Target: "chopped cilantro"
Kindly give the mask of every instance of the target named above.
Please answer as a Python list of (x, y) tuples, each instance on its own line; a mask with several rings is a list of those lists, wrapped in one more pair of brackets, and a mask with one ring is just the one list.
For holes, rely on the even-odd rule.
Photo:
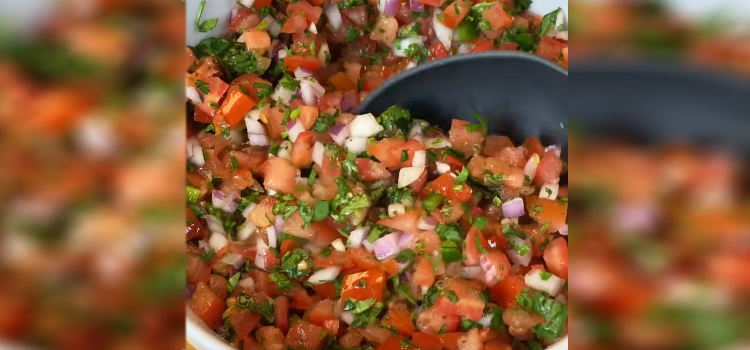
[(462, 240), (460, 232), (457, 223), (448, 223), (446, 224), (441, 224), (436, 226), (436, 231), (442, 242), (443, 241), (448, 241), (461, 242)]
[(539, 28), (539, 37), (545, 37), (550, 31), (554, 29), (558, 13), (563, 10), (561, 8), (557, 8), (556, 10), (549, 13), (544, 16)]
[(541, 271), (540, 274), (541, 279), (546, 281), (547, 280), (552, 276), (552, 274), (546, 271)]
[(257, 89), (257, 90), (256, 94), (259, 99), (270, 97), (273, 93), (273, 86), (268, 84), (260, 83), (256, 83), (251, 86)]
[(354, 41), (360, 36), (360, 32), (359, 31), (356, 27), (352, 26), (347, 29), (346, 42), (349, 43)]
[(408, 135), (413, 120), (411, 115), (405, 108), (395, 105), (387, 109), (376, 118), (378, 123), (384, 128), (383, 133), (390, 135), (400, 130), (403, 135)]
[(269, 277), (271, 281), (275, 283), (278, 289), (283, 290), (288, 290), (295, 286), (294, 285), (288, 278), (288, 277), (283, 274), (279, 272), (273, 272)]
[(249, 310), (259, 314), (269, 323), (273, 323), (275, 318), (275, 313), (274, 306), (271, 301), (267, 299), (263, 301), (260, 305), (254, 303), (251, 297), (243, 292), (240, 295), (236, 304), (235, 303), (236, 307), (243, 309)]
[(539, 213), (543, 212), (544, 208), (543, 206), (539, 205), (534, 205), (536, 206), (532, 206), (534, 207), (532, 208), (535, 213)]
[(305, 250), (300, 248), (287, 252), (283, 257), (281, 263), (281, 270), (287, 274), (290, 278), (298, 279), (309, 274), (312, 269), (312, 262), (309, 255)]
[(202, 0), (199, 7), (198, 13), (196, 18), (195, 23), (200, 33), (201, 32), (207, 32), (215, 28), (218, 23), (218, 18), (214, 18), (206, 20), (201, 22), (201, 19), (206, 2), (206, 0)]
[(196, 84), (197, 89), (204, 95), (210, 94), (209, 93), (209, 87), (207, 84), (200, 80), (196, 80), (195, 84)]
[(431, 192), (423, 201), (422, 203), (423, 207), (426, 211), (431, 212), (435, 210), (442, 202), (443, 198), (439, 193), (435, 192)]
[(312, 129), (317, 132), (325, 132), (331, 129), (335, 125), (339, 112), (338, 108), (335, 113), (336, 114), (321, 113), (317, 119), (316, 117), (315, 123)]
[(533, 328), (534, 333), (541, 339), (552, 340), (559, 338), (562, 335), (564, 326), (567, 322), (568, 307), (564, 304), (547, 297), (539, 292), (534, 292), (530, 296), (530, 292), (527, 288), (522, 293), (515, 297), (519, 305), (530, 309), (544, 318), (546, 322)]
[(307, 185), (311, 187), (314, 185), (316, 177), (317, 177), (317, 171), (314, 169), (312, 169), (309, 176), (307, 181)]
[(236, 288), (238, 284), (240, 276), (240, 272), (237, 272), (231, 277), (227, 280), (227, 290), (228, 294), (231, 294)]

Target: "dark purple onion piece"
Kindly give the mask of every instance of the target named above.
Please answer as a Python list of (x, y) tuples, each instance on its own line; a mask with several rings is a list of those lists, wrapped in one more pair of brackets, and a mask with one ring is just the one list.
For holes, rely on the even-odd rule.
[(387, 15), (391, 16), (395, 16), (398, 10), (398, 0), (382, 0), (385, 1), (384, 12)]
[(196, 285), (188, 284), (186, 287), (186, 298), (190, 299), (196, 290)]
[(331, 129), (330, 133), (333, 135), (337, 135), (347, 126), (344, 124), (337, 124)]
[(229, 276), (234, 276), (239, 270), (236, 268), (232, 266), (230, 266), (230, 272)]
[(414, 0), (410, 0), (410, 7), (411, 11), (417, 11), (421, 12), (424, 11), (424, 4), (418, 1)]
[(289, 131), (296, 125), (297, 121), (297, 119), (292, 119), (294, 120), (289, 121), (286, 126), (286, 130)]
[(356, 96), (354, 92), (350, 90), (344, 93), (341, 103), (341, 108), (342, 112), (347, 113), (352, 113), (354, 110), (356, 106)]

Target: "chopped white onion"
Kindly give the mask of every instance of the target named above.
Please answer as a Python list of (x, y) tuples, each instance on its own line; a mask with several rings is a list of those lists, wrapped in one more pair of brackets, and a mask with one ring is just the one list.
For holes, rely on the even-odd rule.
[(463, 43), (458, 47), (457, 53), (460, 54), (465, 54), (471, 51), (471, 49), (467, 44)]
[(331, 267), (319, 270), (314, 273), (308, 278), (307, 282), (313, 285), (317, 285), (326, 283), (334, 281), (338, 276), (342, 268), (337, 266)]
[(362, 242), (362, 246), (370, 253), (372, 253), (374, 249), (373, 243), (371, 243), (366, 239), (365, 238)]
[(489, 313), (489, 314), (484, 316), (480, 319), (478, 323), (482, 325), (485, 328), (489, 328), (491, 324), (494, 314), (495, 313)]
[(533, 180), (539, 163), (540, 163), (540, 158), (537, 154), (533, 154), (529, 159), (526, 164), (524, 168), (524, 175), (528, 177), (529, 177), (530, 180)]
[(203, 156), (203, 152), (202, 148), (197, 140), (193, 137), (189, 138), (186, 143), (187, 153), (188, 157), (191, 163), (197, 166), (202, 166), (205, 164), (205, 160)]
[(447, 173), (451, 171), (450, 165), (447, 164), (442, 162), (435, 162), (436, 166), (436, 169), (439, 175), (440, 173), (441, 175)]
[(289, 159), (291, 158), (292, 144), (289, 140), (285, 140), (280, 143), (280, 147), (277, 156), (281, 158)]
[(251, 221), (247, 220), (243, 225), (238, 228), (237, 235), (237, 240), (241, 242), (244, 242), (250, 239), (257, 228)]
[(252, 277), (247, 277), (245, 278), (244, 278), (238, 282), (238, 286), (239, 286), (243, 287), (246, 291), (253, 292), (255, 291), (255, 283)]
[(545, 146), (544, 152), (545, 154), (548, 152), (552, 151), (559, 157), (561, 154), (562, 150), (560, 146), (558, 145), (551, 145), (546, 147)]
[(239, 3), (246, 7), (251, 7), (254, 3), (255, 0), (239, 0)]
[(537, 269), (533, 269), (526, 274), (524, 279), (526, 285), (533, 289), (545, 292), (551, 296), (555, 296), (559, 293), (563, 286), (566, 281), (550, 273), (545, 273), (547, 280), (543, 279), (542, 275), (542, 271)]
[(424, 46), (424, 42), (425, 38), (421, 36), (415, 37), (409, 37), (401, 39), (395, 40), (392, 46), (392, 51), (395, 57), (409, 57), (407, 53), (407, 49), (412, 45), (416, 45), (420, 47), (420, 48)]
[(568, 32), (566, 29), (565, 31), (561, 31), (555, 34), (554, 37), (554, 38), (562, 40), (568, 41)]
[(344, 143), (345, 148), (351, 153), (358, 154), (366, 151), (369, 142), (367, 137), (348, 137)]
[[(508, 236), (509, 249), (506, 250), (506, 254), (512, 263), (521, 265), (528, 266), (531, 260), (533, 252), (532, 253), (533, 248), (529, 239), (528, 238), (524, 239), (514, 236)], [(523, 249), (524, 245), (528, 250), (525, 254), (521, 255), (515, 249)]]
[[(245, 119), (246, 119), (246, 125), (247, 123), (247, 119), (250, 119), (254, 121), (258, 121), (260, 119), (261, 113), (267, 109), (269, 107), (265, 106), (261, 108), (255, 108), (249, 112)], [(264, 129), (263, 132), (265, 132)]]
[(354, 321), (355, 316), (354, 315), (352, 312), (348, 311), (345, 311), (341, 313), (340, 318), (343, 321), (348, 325), (351, 325)]
[(257, 251), (254, 263), (258, 268), (265, 270), (266, 268), (265, 258), (264, 255), (270, 253), (268, 245), (259, 237), (256, 242), (256, 247)]
[(317, 141), (316, 141), (313, 147), (312, 155), (312, 159), (314, 163), (320, 166), (324, 165), (323, 164), (323, 160), (325, 151), (325, 147), (321, 142)]
[(194, 103), (194, 104), (199, 105), (202, 103), (202, 100), (200, 92), (194, 87), (190, 86), (186, 86), (186, 97)]
[(417, 63), (413, 61), (409, 61), (407, 64), (407, 67), (406, 65), (405, 70), (407, 70), (411, 68), (415, 68), (417, 65)]
[(277, 234), (276, 229), (274, 226), (270, 226), (266, 228), (266, 232), (268, 237), (269, 247), (274, 248), (278, 247), (277, 246)]
[(539, 197), (540, 198), (548, 199), (552, 200), (556, 200), (558, 195), (559, 189), (559, 184), (545, 184), (540, 188)]
[(281, 59), (285, 58), (288, 54), (288, 49), (284, 46), (278, 51), (277, 55), (279, 59)]
[(325, 88), (321, 85), (313, 78), (307, 78), (301, 80), (300, 85), (300, 94), (302, 98), (306, 105), (316, 105), (325, 92)]
[(350, 232), (347, 244), (348, 247), (357, 248), (361, 246), (365, 237), (366, 237), (369, 232), (370, 228), (368, 227), (360, 227)]
[(212, 233), (209, 239), (209, 244), (212, 249), (217, 252), (228, 245), (228, 240), (226, 236), (224, 234), (220, 233)]
[(297, 120), (295, 119), (288, 123), (286, 127), (287, 129), (287, 133), (289, 138), (292, 142), (296, 142), (296, 140), (301, 133), (306, 131), (303, 124)]
[(255, 203), (251, 203), (243, 210), (242, 215), (244, 218), (248, 218), (250, 214), (257, 206), (257, 204)]
[(471, 279), (475, 278), (476, 277), (482, 272), (482, 268), (479, 266), (464, 266), (459, 269), (459, 273), (462, 278)]
[(295, 95), (296, 91), (286, 90), (280, 83), (276, 88), (274, 92), (271, 97), (272, 99), (280, 102), (285, 105), (289, 105), (292, 99)]
[(319, 33), (318, 32), (317, 27), (314, 22), (312, 23), (311, 23), (308, 29), (309, 29), (310, 33), (315, 34)]
[(427, 159), (426, 158), (426, 151), (422, 150), (417, 150), (419, 151), (415, 151), (412, 162), (412, 167), (425, 167)]
[(235, 253), (226, 253), (222, 258), (222, 262), (233, 267), (238, 269), (243, 264), (245, 259), (244, 258), (241, 254)]
[(504, 201), (501, 206), (503, 212), (504, 218), (517, 218), (523, 216), (525, 213), (524, 203), (522, 197), (517, 197), (510, 200)]
[(443, 12), (439, 8), (435, 8), (432, 18), (433, 27), (436, 36), (439, 41), (444, 45), (447, 50), (450, 50), (451, 46), (453, 31), (452, 29), (445, 26), (438, 20), (437, 16)]
[(270, 145), (270, 140), (266, 135), (262, 135), (252, 134), (254, 135), (249, 135), (249, 144), (255, 146), (266, 146)]
[(312, 76), (312, 73), (308, 70), (302, 67), (298, 67), (294, 72), (294, 75), (296, 79), (300, 79), (307, 78)]
[(387, 209), (387, 213), (390, 217), (394, 217), (405, 213), (406, 212), (404, 204), (396, 203), (388, 205)]
[(346, 248), (341, 238), (337, 238), (339, 239), (334, 240), (331, 244), (334, 249), (338, 251), (344, 252), (346, 249)]
[(378, 123), (373, 114), (368, 113), (366, 114), (362, 114), (357, 116), (352, 120), (348, 126), (351, 137), (367, 137), (374, 136), (385, 129)]
[(406, 167), (400, 169), (398, 179), (398, 188), (403, 188), (418, 180), (424, 171), (425, 167)]
[(417, 228), (421, 230), (433, 230), (435, 229), (437, 225), (437, 221), (435, 218), (430, 216), (425, 216), (427, 217), (421, 217), (417, 223)]
[[(251, 117), (245, 119), (247, 131), (248, 135), (258, 134), (265, 135), (266, 132), (265, 129), (258, 119), (256, 117), (255, 119)], [(258, 111), (258, 116), (260, 113), (260, 111)]]
[(213, 233), (219, 233), (224, 234), (226, 233), (223, 227), (223, 225), (220, 219), (213, 215), (209, 214), (208, 214), (204, 216), (205, 221), (206, 220), (209, 231)]
[(442, 148), (451, 147), (452, 145), (449, 140), (443, 137), (438, 137), (434, 138), (426, 139), (425, 143), (425, 147), (428, 149), (438, 149)]
[(416, 122), (412, 127), (409, 132), (409, 138), (412, 139), (416, 136), (422, 136), (423, 134), (422, 130), (423, 126), (421, 122)]
[(282, 26), (281, 28), (281, 24), (277, 21), (272, 21), (268, 28), (268, 30), (269, 34), (273, 37), (278, 37), (281, 32)]
[(343, 23), (342, 16), (336, 2), (331, 2), (325, 10), (326, 17), (328, 18), (328, 22), (334, 30), (340, 28)]

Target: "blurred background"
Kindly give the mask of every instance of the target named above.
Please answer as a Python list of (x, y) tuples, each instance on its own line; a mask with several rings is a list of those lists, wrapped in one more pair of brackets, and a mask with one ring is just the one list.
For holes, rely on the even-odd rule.
[[(28, 0), (0, 2), (0, 274), (0, 348), (111, 349), (179, 349), (184, 347), (184, 239), (183, 235), (184, 127), (183, 63), (185, 18), (183, 2), (171, 0)], [(571, 1), (569, 18), (574, 49), (571, 73), (570, 187), (575, 189), (571, 209), (571, 290), (570, 347), (577, 349), (750, 349), (750, 202), (747, 169), (750, 110), (747, 86), (750, 75), (750, 1), (665, 1)]]
[(750, 26), (750, 1), (656, 1), (652, 0), (584, 1), (570, 1), (570, 31), (574, 49), (570, 73), (569, 183), (572, 194), (570, 218), (570, 348), (581, 349), (750, 349), (750, 202), (747, 160), (750, 153), (746, 135), (750, 128)]
[(135, 0), (0, 1), (0, 191), (0, 306), (0, 348), (111, 349), (178, 349), (184, 347), (184, 239), (183, 183), (184, 175), (184, 91), (181, 87), (184, 56), (184, 5), (181, 1)]

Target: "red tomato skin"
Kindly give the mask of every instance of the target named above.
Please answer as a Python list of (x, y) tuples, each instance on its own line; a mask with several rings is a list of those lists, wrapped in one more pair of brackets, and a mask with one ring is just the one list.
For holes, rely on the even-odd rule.
[(373, 181), (385, 179), (391, 177), (391, 173), (383, 164), (376, 162), (371, 159), (367, 158), (357, 158), (355, 161), (356, 164), (363, 181)]
[(304, 321), (298, 321), (292, 325), (287, 335), (286, 340), (287, 346), (294, 348), (302, 348), (308, 350), (318, 350), (322, 348), (325, 338), (324, 332), (326, 332), (324, 328)]
[(289, 328), (289, 323), (288, 325), (289, 317), (288, 318), (289, 310), (289, 299), (285, 296), (280, 296), (275, 299), (275, 303), (274, 310), (275, 314), (274, 325), (282, 331), (286, 333)]
[(568, 247), (567, 243), (563, 237), (558, 237), (550, 242), (544, 250), (543, 257), (549, 271), (558, 277), (567, 280), (568, 278)]
[[(472, 226), (471, 230), (470, 230), (465, 239), (463, 259), (465, 265), (470, 266), (476, 266), (480, 264), (480, 252), (477, 246), (480, 245), (487, 252), (490, 248), (489, 244), (482, 233), (477, 228)], [(479, 240), (477, 243), (477, 239)]]
[(323, 66), (323, 62), (316, 58), (316, 57), (304, 55), (295, 55), (291, 56), (287, 56), (284, 60), (284, 66), (288, 72), (294, 72), (298, 67), (302, 67), (307, 69), (314, 73), (316, 72)]
[(218, 275), (212, 274), (209, 279), (209, 284), (208, 282), (209, 287), (219, 298), (223, 299), (227, 299), (227, 279), (223, 277)]
[(477, 151), (481, 151), (484, 138), (484, 134), (482, 130), (472, 131), (467, 130), (467, 125), (471, 124), (469, 122), (457, 119), (453, 119), (449, 133), (449, 139), (453, 147), (457, 149), (468, 156), (473, 154), (475, 150)]
[(562, 170), (562, 161), (556, 153), (552, 151), (547, 151), (541, 159), (535, 175), (534, 182), (539, 185), (546, 184), (554, 184), (559, 182), (559, 177)]
[(229, 317), (229, 321), (236, 333), (239, 338), (243, 338), (249, 335), (255, 328), (260, 322), (261, 316), (254, 312), (247, 310), (240, 309), (235, 306), (230, 313)]
[(269, 159), (268, 159), (264, 165), (265, 169), (264, 186), (269, 189), (289, 194), (294, 192), (294, 188), (296, 185), (296, 178), (300, 176), (300, 170), (287, 160), (283, 158), (274, 157)]
[(540, 42), (536, 54), (551, 61), (556, 62), (561, 55), (563, 49), (567, 47), (567, 44), (561, 42), (554, 39), (550, 37), (543, 37)]
[(224, 301), (217, 296), (205, 283), (201, 282), (197, 285), (196, 291), (188, 302), (188, 305), (199, 318), (211, 329), (215, 329), (222, 323), (222, 317), (225, 307)]
[(388, 324), (396, 328), (397, 332), (403, 335), (410, 336), (414, 332), (415, 328), (414, 324), (412, 322), (411, 314), (405, 304), (401, 303), (394, 303), (389, 306), (388, 311), (388, 317), (382, 321), (383, 323)]
[(294, 142), (291, 154), (291, 158), (292, 162), (296, 167), (301, 168), (309, 168), (312, 163), (312, 150), (314, 142), (314, 134), (310, 132), (303, 132), (298, 135), (296, 142)]
[(491, 287), (499, 282), (509, 274), (511, 266), (505, 253), (500, 251), (492, 251), (480, 256), (480, 263), (483, 273), (483, 280), (486, 285)]
[(460, 202), (466, 202), (470, 199), (472, 192), (471, 188), (465, 184), (462, 185), (461, 190), (457, 191), (455, 189), (455, 180), (450, 173), (445, 173), (428, 184), (425, 188), (428, 191), (434, 191), (438, 193), (447, 200), (457, 200)]
[(517, 305), (516, 296), (520, 295), (523, 289), (527, 288), (523, 276), (515, 275), (510, 275), (505, 278), (495, 285), (490, 288), (490, 294), (493, 300), (500, 306), (504, 308), (507, 308), (511, 306)]
[[(382, 301), (385, 278), (385, 273), (381, 270), (369, 270), (364, 272), (355, 274), (348, 275), (344, 280), (341, 296), (342, 305), (344, 304), (347, 298), (350, 298), (361, 301), (373, 298), (377, 301)], [(359, 286), (358, 283), (364, 279), (366, 282), (366, 287)]]
[(202, 261), (200, 257), (196, 254), (188, 253), (187, 256), (187, 283), (195, 285), (199, 283), (208, 283), (211, 273), (211, 268), (209, 265)]
[(443, 347), (439, 337), (434, 335), (422, 332), (414, 332), (412, 335), (412, 339), (410, 342), (411, 344), (416, 346), (421, 350), (441, 350)]
[(456, 314), (447, 314), (442, 311), (436, 306), (432, 306), (421, 313), (417, 316), (416, 325), (420, 331), (429, 334), (437, 334), (445, 325), (445, 331), (450, 332), (454, 331), (458, 328), (459, 318)]
[(431, 55), (431, 59), (434, 60), (438, 60), (449, 56), (449, 54), (447, 50), (442, 42), (436, 42), (436, 43), (430, 46), (429, 50)]
[(389, 227), (396, 230), (410, 232), (417, 232), (417, 223), (420, 217), (420, 214), (418, 210), (414, 210), (407, 212), (391, 218), (380, 219), (377, 223), (383, 226)]
[(428, 287), (435, 283), (435, 276), (433, 272), (432, 262), (431, 264), (426, 258), (421, 257), (417, 263), (416, 269), (413, 276), (413, 281), (416, 285)]

